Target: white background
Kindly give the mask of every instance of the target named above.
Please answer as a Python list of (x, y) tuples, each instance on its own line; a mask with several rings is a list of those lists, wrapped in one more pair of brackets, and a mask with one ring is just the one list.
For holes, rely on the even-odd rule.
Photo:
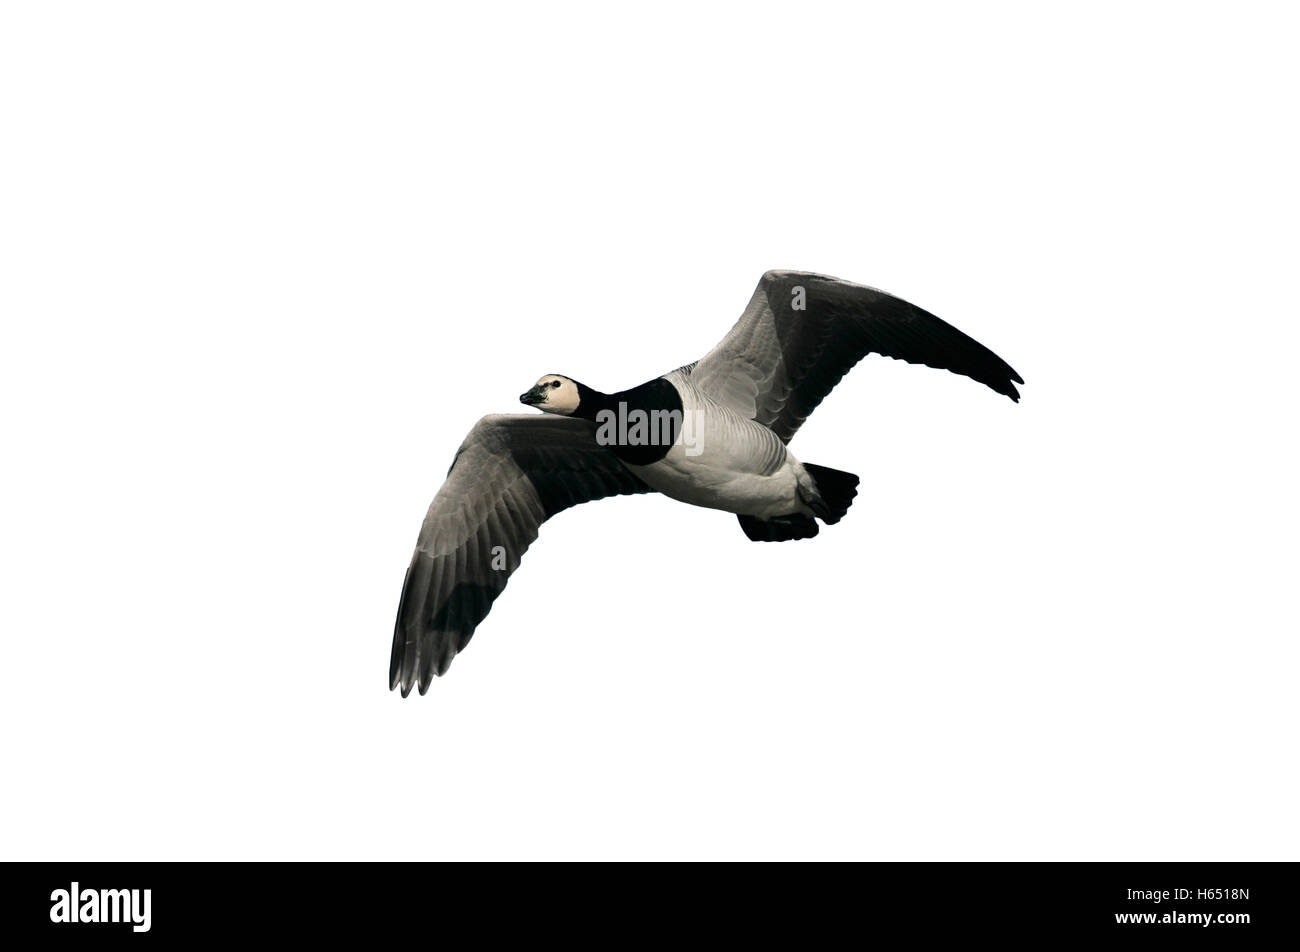
[[(1297, 859), (1296, 537), (1297, 181), (1295, 24), (1282, 4), (774, 6), (310, 4), (5, 4), (0, 26), (3, 480), (0, 855), (7, 859), (453, 858)], [(1028, 380), (1019, 406), (964, 378), (874, 357), (862, 363), (814, 415), (791, 447), (802, 459), (860, 473), (863, 490), (847, 519), (809, 544), (751, 545), (731, 516), (644, 496), (581, 507), (551, 522), (468, 649), (425, 697), (402, 700), (386, 686), (393, 613), (418, 526), (460, 440), (481, 414), (504, 411), (545, 371), (613, 391), (700, 357), (730, 326), (767, 268), (813, 269), (890, 290), (950, 320), (1004, 356)]]

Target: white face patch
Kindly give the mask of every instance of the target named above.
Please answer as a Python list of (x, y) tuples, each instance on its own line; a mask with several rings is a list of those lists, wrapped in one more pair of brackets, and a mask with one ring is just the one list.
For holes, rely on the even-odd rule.
[(536, 405), (539, 410), (564, 415), (570, 415), (579, 407), (580, 398), (576, 383), (572, 379), (559, 375), (552, 374), (539, 378), (535, 386), (541, 389), (545, 398), (543, 402)]

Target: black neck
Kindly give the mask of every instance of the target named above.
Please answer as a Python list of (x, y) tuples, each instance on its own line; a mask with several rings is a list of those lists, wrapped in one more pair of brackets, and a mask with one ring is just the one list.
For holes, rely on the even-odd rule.
[(606, 394), (580, 383), (575, 382), (579, 393), (579, 404), (573, 415), (595, 422), (598, 413), (606, 409), (617, 412), (620, 394)]
[[(626, 463), (648, 465), (663, 458), (677, 439), (682, 427), (682, 401), (674, 385), (663, 378), (657, 378), (642, 385), (612, 394), (606, 394), (578, 383), (579, 405), (573, 415), (586, 419), (604, 427), (612, 420), (623, 427), (598, 430), (597, 437), (617, 431), (619, 442), (609, 443), (613, 452)], [(642, 419), (639, 427), (634, 420), (638, 415)], [(662, 429), (667, 420), (667, 430)]]

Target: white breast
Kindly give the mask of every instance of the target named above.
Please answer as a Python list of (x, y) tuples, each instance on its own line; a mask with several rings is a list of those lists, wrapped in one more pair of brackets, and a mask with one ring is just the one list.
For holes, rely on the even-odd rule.
[(679, 438), (662, 460), (646, 466), (628, 466), (633, 472), (653, 488), (681, 502), (737, 513), (767, 517), (807, 511), (797, 493), (799, 464), (774, 432), (720, 405), (696, 389), (684, 376), (676, 372), (665, 377), (676, 387), (683, 403), (683, 427)]

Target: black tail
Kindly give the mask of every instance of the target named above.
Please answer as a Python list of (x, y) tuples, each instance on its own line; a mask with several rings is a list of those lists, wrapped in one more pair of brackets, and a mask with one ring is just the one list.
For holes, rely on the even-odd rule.
[[(845, 515), (857, 493), (858, 477), (853, 474), (811, 464), (803, 463), (804, 469), (813, 477), (818, 493), (812, 500), (805, 500), (818, 518), (828, 524), (835, 524)], [(785, 541), (815, 537), (820, 529), (814, 517), (798, 514), (792, 514), (768, 519), (738, 514), (738, 520), (747, 537), (753, 541)]]
[(767, 519), (746, 515), (738, 515), (738, 519), (743, 530), (751, 541), (785, 541), (815, 537), (820, 529), (813, 517), (796, 514)]
[(857, 493), (859, 478), (854, 474), (808, 463), (803, 463), (804, 468), (815, 480), (822, 505), (817, 505), (817, 500), (810, 504), (819, 518), (828, 524), (835, 524), (845, 515)]

